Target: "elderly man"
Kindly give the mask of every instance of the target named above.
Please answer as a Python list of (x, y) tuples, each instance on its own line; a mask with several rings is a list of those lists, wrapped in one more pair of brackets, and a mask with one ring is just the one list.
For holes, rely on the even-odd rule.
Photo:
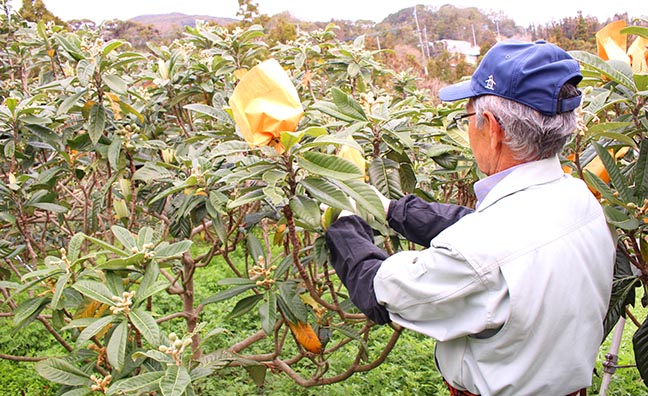
[(577, 127), (581, 93), (576, 87), (582, 78), (578, 63), (562, 49), (550, 43), (507, 41), (496, 44), (485, 56), (470, 80), (442, 89), (439, 95), (443, 101), (467, 100), (466, 113), (456, 119), (467, 121), (470, 144), (479, 169), (487, 176), (473, 186), (478, 200), (475, 210), (453, 205), (425, 202), (411, 195), (392, 202), (383, 197), (390, 226), (409, 240), (427, 247), (421, 250), (398, 252), (390, 257), (373, 243), (373, 231), (360, 217), (348, 214), (335, 221), (325, 233), (332, 263), (355, 304), (373, 321), (382, 324), (390, 321), (437, 339), (435, 361), (453, 395), (512, 396), (577, 395), (590, 385), (595, 360), (603, 335), (602, 324), (610, 298), (615, 252), (615, 240), (599, 204), (583, 182), (563, 173), (558, 155)]

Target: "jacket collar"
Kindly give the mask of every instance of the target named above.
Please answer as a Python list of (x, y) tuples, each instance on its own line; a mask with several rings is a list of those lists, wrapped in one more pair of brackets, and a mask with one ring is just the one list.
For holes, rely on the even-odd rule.
[(532, 186), (539, 185), (555, 181), (559, 179), (565, 175), (560, 164), (559, 157), (556, 156), (545, 159), (526, 163), (518, 166), (494, 186), (479, 205), (476, 211), (482, 211), (496, 202), (505, 197)]

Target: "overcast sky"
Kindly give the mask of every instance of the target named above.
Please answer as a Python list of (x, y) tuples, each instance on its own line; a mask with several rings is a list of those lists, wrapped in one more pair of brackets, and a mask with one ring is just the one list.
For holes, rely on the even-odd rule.
[[(565, 17), (576, 16), (578, 11), (582, 11), (585, 16), (593, 16), (603, 21), (617, 13), (629, 12), (630, 17), (641, 17), (648, 18), (648, 8), (646, 0), (583, 1), (563, 0), (399, 0), (256, 0), (261, 13), (272, 15), (287, 11), (301, 20), (326, 22), (335, 19), (357, 20), (364, 19), (378, 22), (401, 9), (418, 4), (437, 7), (448, 3), (459, 7), (474, 6), (483, 10), (501, 11), (507, 16), (515, 20), (517, 25), (543, 24), (552, 20), (557, 21)], [(63, 20), (80, 19), (90, 19), (98, 23), (104, 20), (117, 19), (126, 20), (140, 15), (178, 12), (191, 15), (202, 15), (237, 18), (238, 0), (42, 0), (48, 9)], [(23, 0), (9, 0), (16, 9), (20, 8)]]

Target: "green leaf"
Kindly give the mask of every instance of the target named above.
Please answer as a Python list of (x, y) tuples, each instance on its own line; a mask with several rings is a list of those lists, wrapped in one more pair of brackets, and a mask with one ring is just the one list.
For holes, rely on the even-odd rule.
[(386, 214), (382, 202), (376, 193), (368, 184), (354, 180), (340, 181), (340, 187), (356, 202), (356, 206), (366, 211), (375, 217), (377, 221), (383, 223), (386, 219)]
[(391, 199), (397, 199), (403, 196), (400, 179), (399, 164), (395, 161), (385, 158), (377, 157), (369, 164), (368, 171), (369, 178), (371, 182), (382, 194)]
[(60, 394), (60, 396), (86, 396), (94, 392), (89, 388), (85, 387), (81, 387), (79, 388), (74, 388), (64, 393)]
[(310, 152), (303, 152), (301, 156), (297, 156), (297, 161), (302, 168), (312, 173), (340, 180), (360, 179), (364, 176), (361, 170), (352, 162), (338, 156), (308, 151)]
[(35, 203), (30, 203), (25, 205), (25, 206), (29, 206), (55, 213), (66, 213), (70, 210), (67, 207), (60, 205), (52, 203), (44, 202), (33, 202)]
[(189, 250), (193, 243), (191, 240), (184, 240), (169, 245), (168, 243), (164, 244), (160, 244), (155, 250), (156, 254), (155, 259), (174, 257), (180, 256), (188, 250)]
[(160, 330), (155, 320), (148, 312), (141, 309), (132, 309), (129, 314), (129, 318), (131, 322), (140, 332), (144, 338), (148, 341), (150, 345), (157, 347), (159, 345), (160, 337)]
[(576, 59), (604, 75), (611, 80), (623, 85), (628, 88), (633, 92), (636, 92), (637, 88), (632, 78), (615, 68), (615, 63), (607, 62), (597, 56), (585, 51), (569, 51), (570, 54)]
[(265, 198), (264, 190), (260, 188), (255, 189), (250, 191), (246, 193), (242, 196), (228, 203), (227, 206), (229, 209), (233, 209), (242, 205), (258, 201)]
[(301, 181), (300, 183), (310, 194), (313, 198), (333, 208), (344, 209), (352, 212), (354, 209), (347, 197), (335, 184), (323, 179), (309, 176)]
[(151, 372), (141, 373), (135, 376), (115, 382), (107, 389), (107, 395), (111, 396), (115, 395), (132, 394), (138, 395), (151, 393), (159, 389), (160, 380), (166, 373), (162, 371)]
[(278, 304), (280, 309), (291, 323), (303, 322), (307, 322), (308, 316), (308, 311), (304, 303), (299, 296), (297, 292), (297, 283), (293, 281), (285, 281), (277, 283), (280, 293), (278, 297)]
[(53, 310), (58, 309), (59, 301), (68, 282), (72, 274), (70, 273), (66, 273), (61, 275), (58, 279), (56, 283), (55, 288), (50, 305)]
[(163, 396), (181, 396), (187, 387), (191, 382), (191, 378), (185, 366), (170, 365), (168, 366), (164, 376), (160, 381), (160, 388)]
[(46, 297), (36, 297), (26, 300), (16, 307), (14, 311), (14, 315), (13, 320), (14, 325), (20, 328), (27, 324), (35, 319), (38, 314), (43, 310), (50, 299)]
[(631, 202), (632, 196), (625, 178), (622, 174), (614, 159), (607, 149), (600, 144), (594, 143), (595, 150), (602, 161), (610, 177), (611, 182), (619, 194), (619, 198), (625, 202)]
[(364, 352), (368, 354), (368, 346), (366, 342), (359, 333), (358, 333), (353, 329), (345, 325), (339, 324), (332, 324), (331, 328), (338, 331), (344, 335), (359, 342)]
[(137, 249), (137, 243), (132, 233), (127, 229), (118, 225), (114, 225), (110, 228), (113, 234), (119, 241), (123, 245), (125, 250), (130, 251), (133, 249)]
[(343, 114), (351, 118), (356, 121), (367, 121), (367, 117), (361, 105), (357, 102), (349, 95), (343, 91), (336, 87), (332, 87), (331, 92), (334, 103), (340, 111)]
[(206, 305), (212, 303), (218, 302), (229, 299), (242, 293), (255, 287), (256, 287), (256, 283), (249, 284), (231, 288), (224, 291), (220, 292), (205, 299), (199, 304)]
[(244, 367), (254, 382), (258, 387), (262, 387), (264, 384), (267, 371), (267, 366), (260, 364), (255, 364), (253, 365), (248, 365), (244, 366)]
[(266, 255), (264, 248), (259, 239), (255, 234), (249, 233), (247, 236), (247, 246), (248, 252), (251, 258), (256, 262), (261, 259), (265, 259)]
[(142, 301), (152, 294), (148, 291), (153, 288), (158, 277), (160, 272), (159, 269), (159, 265), (154, 261), (150, 261), (147, 265), (144, 275), (141, 280), (140, 285), (136, 293), (135, 298), (137, 302)]
[(637, 160), (635, 169), (634, 174), (635, 196), (639, 198), (639, 202), (643, 202), (643, 201), (648, 193), (648, 139), (643, 138), (640, 144), (640, 149), (639, 156)]
[(72, 107), (76, 105), (80, 98), (87, 94), (88, 89), (82, 89), (74, 94), (66, 98), (61, 104), (57, 110), (57, 116), (63, 115), (68, 113)]
[(119, 158), (121, 151), (121, 140), (118, 135), (114, 135), (111, 143), (108, 149), (108, 161), (111, 169), (117, 171), (119, 163)]
[(93, 76), (95, 69), (95, 64), (84, 59), (78, 62), (77, 67), (77, 75), (79, 82), (83, 87), (87, 87), (89, 83)]
[(145, 258), (145, 253), (139, 253), (123, 258), (117, 258), (111, 259), (105, 262), (98, 265), (97, 267), (104, 270), (122, 270), (131, 269), (135, 266), (137, 266), (144, 262)]
[(110, 89), (110, 90), (118, 94), (123, 95), (127, 94), (127, 89), (128, 87), (126, 82), (122, 78), (117, 75), (112, 74), (102, 75), (103, 81)]
[(633, 336), (632, 341), (637, 368), (645, 385), (648, 386), (648, 317), (637, 330)]
[(125, 364), (126, 352), (128, 340), (128, 323), (125, 319), (115, 328), (108, 343), (106, 352), (109, 363), (118, 371), (122, 371)]
[(216, 283), (219, 285), (256, 285), (256, 281), (246, 278), (223, 278), (225, 279), (221, 279)]
[(94, 281), (85, 280), (81, 280), (72, 285), (73, 288), (78, 291), (82, 294), (92, 299), (108, 305), (113, 307), (114, 303), (112, 300), (113, 295), (107, 287), (102, 283)]
[(324, 101), (318, 101), (311, 106), (312, 110), (317, 110), (328, 115), (340, 120), (351, 123), (355, 121), (355, 119), (342, 113), (335, 104), (330, 102)]
[(321, 226), (321, 218), (319, 206), (317, 202), (310, 198), (302, 196), (293, 196), (291, 199), (289, 204), (291, 209), (296, 216), (296, 221), (300, 222), (309, 229), (315, 229)]
[(277, 321), (277, 297), (275, 293), (270, 289), (266, 294), (266, 301), (260, 305), (259, 310), (260, 317), (263, 329), (266, 335), (270, 335), (274, 332), (274, 327)]
[(89, 386), (91, 382), (89, 375), (66, 361), (58, 358), (50, 358), (39, 362), (35, 366), (36, 371), (44, 378), (55, 383), (73, 386)]
[(82, 233), (76, 233), (70, 240), (68, 243), (68, 246), (66, 254), (69, 261), (73, 263), (79, 258), (81, 251), (82, 245), (85, 239), (85, 235)]
[(85, 343), (102, 330), (107, 326), (114, 321), (118, 319), (118, 317), (111, 315), (103, 317), (97, 319), (85, 328), (80, 334), (76, 341), (77, 348), (81, 348)]
[(98, 104), (94, 104), (90, 111), (88, 131), (89, 136), (92, 143), (96, 145), (104, 133), (106, 124), (106, 117), (105, 110), (102, 105)]
[(131, 356), (133, 360), (136, 360), (143, 357), (151, 359), (161, 363), (170, 364), (175, 364), (174, 359), (168, 354), (162, 352), (158, 350), (141, 350), (134, 353)]
[(631, 231), (637, 229), (639, 226), (639, 221), (634, 217), (632, 217), (628, 214), (614, 207), (610, 206), (604, 206), (604, 212), (606, 216), (607, 221), (611, 224), (621, 229)]
[(228, 316), (228, 319), (231, 319), (242, 316), (254, 308), (263, 298), (263, 294), (256, 294), (249, 296), (239, 300)]

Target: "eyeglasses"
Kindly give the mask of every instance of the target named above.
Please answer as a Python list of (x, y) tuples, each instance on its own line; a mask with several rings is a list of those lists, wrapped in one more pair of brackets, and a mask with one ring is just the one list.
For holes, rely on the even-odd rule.
[(469, 121), (468, 117), (472, 116), (476, 114), (476, 112), (470, 112), (472, 113), (467, 113), (456, 115), (452, 117), (452, 121), (448, 124), (448, 128), (458, 128), (462, 130), (467, 130), (469, 125)]

